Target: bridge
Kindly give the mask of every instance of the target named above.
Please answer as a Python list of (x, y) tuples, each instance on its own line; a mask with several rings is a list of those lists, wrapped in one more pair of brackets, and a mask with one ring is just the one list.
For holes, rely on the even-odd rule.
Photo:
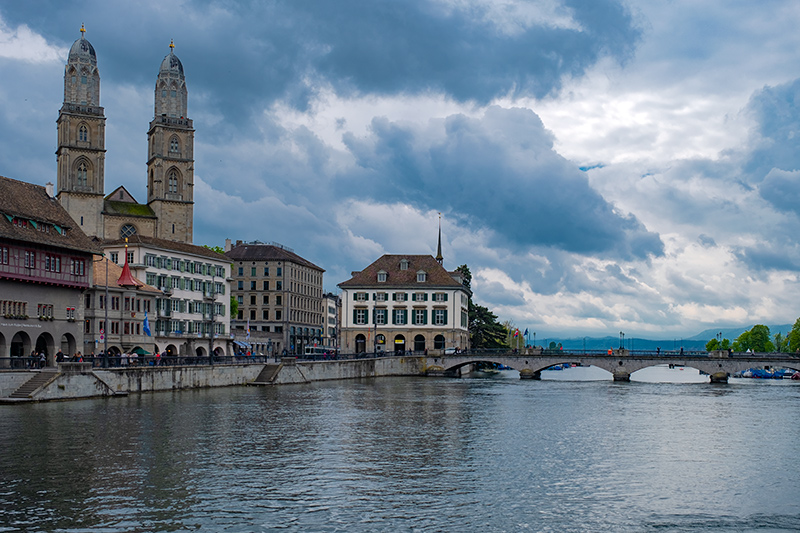
[(489, 351), (468, 351), (451, 354), (433, 354), (426, 357), (424, 370), (427, 375), (443, 375), (458, 376), (461, 368), (478, 363), (493, 363), (506, 366), (518, 371), (521, 379), (541, 379), (541, 371), (552, 366), (562, 364), (577, 364), (583, 366), (594, 366), (612, 373), (614, 381), (630, 381), (631, 373), (648, 367), (667, 364), (691, 367), (710, 375), (711, 383), (726, 383), (731, 375), (753, 368), (787, 368), (800, 371), (800, 357), (782, 353), (742, 353), (723, 351), (662, 354), (658, 352), (645, 351), (637, 352), (624, 349), (614, 350), (610, 353), (599, 351), (559, 351), (530, 348), (520, 353)]

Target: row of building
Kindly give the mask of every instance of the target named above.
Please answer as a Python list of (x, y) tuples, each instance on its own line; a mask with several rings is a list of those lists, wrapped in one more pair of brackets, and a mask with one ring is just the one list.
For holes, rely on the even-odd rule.
[(71, 46), (64, 74), (64, 99), (57, 122), (58, 137), (56, 184), (44, 187), (0, 176), (0, 367), (24, 360), (31, 352), (44, 353), (51, 363), (59, 350), (65, 354), (163, 353), (169, 356), (220, 356), (243, 352), (276, 355), (338, 350), (342, 352), (417, 351), (468, 346), (467, 304), (470, 294), (458, 272), (447, 272), (442, 265), (440, 238), (438, 258), (427, 255), (386, 255), (340, 284), (340, 295), (323, 292), (324, 270), (281, 244), (227, 240), (223, 250), (193, 245), (194, 128), (187, 114), (187, 90), (183, 67), (172, 46), (160, 66), (155, 86), (154, 117), (148, 129), (147, 203), (141, 204), (122, 186), (105, 195), (105, 114), (99, 103), (100, 80), (96, 54), (81, 28), (81, 37)]

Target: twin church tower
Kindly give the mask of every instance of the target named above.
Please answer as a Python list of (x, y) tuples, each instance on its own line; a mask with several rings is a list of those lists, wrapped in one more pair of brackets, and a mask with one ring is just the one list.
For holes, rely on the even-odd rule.
[(112, 240), (138, 235), (188, 243), (193, 241), (194, 133), (192, 121), (187, 118), (187, 91), (183, 67), (170, 42), (170, 51), (161, 64), (155, 86), (155, 112), (148, 131), (147, 182), (147, 204), (139, 204), (122, 185), (106, 196), (104, 191), (105, 121), (104, 108), (100, 106), (100, 80), (95, 50), (86, 38), (83, 26), (81, 36), (71, 47), (64, 75), (64, 100), (57, 122), (58, 135), (57, 162), (57, 198), (87, 235)]

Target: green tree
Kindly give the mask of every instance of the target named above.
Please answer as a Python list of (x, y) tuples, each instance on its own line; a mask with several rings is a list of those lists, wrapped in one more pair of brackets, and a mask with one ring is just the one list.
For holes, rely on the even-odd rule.
[(505, 342), (507, 333), (506, 329), (502, 324), (497, 322), (497, 316), (485, 307), (474, 304), (470, 298), (469, 305), (469, 328), (471, 344), (471, 348), (482, 349), (498, 349), (509, 348)]
[(232, 319), (236, 319), (238, 315), (238, 300), (232, 295), (231, 294), (230, 301), (230, 318)]
[(779, 332), (774, 335), (774, 343), (776, 351), (780, 352), (784, 352), (784, 353), (789, 351), (788, 346), (788, 337), (789, 336), (785, 337)]
[(462, 275), (462, 283), (471, 291), (471, 283), (472, 277), (471, 272), (469, 268), (466, 264), (464, 264), (456, 268), (456, 271)]
[(710, 340), (705, 346), (706, 351), (709, 352), (721, 349), (720, 346), (721, 344), (717, 338), (713, 338), (715, 339)]
[(225, 253), (223, 248), (219, 246), (213, 246), (203, 245), (204, 248), (214, 251), (222, 255), (223, 254)]
[(788, 351), (797, 353), (800, 352), (800, 318), (798, 318), (790, 331), (787, 336), (788, 344)]
[(754, 352), (771, 352), (775, 351), (775, 347), (770, 338), (769, 327), (759, 324), (754, 326), (748, 331), (743, 332), (733, 343), (733, 350), (739, 352), (750, 350)]

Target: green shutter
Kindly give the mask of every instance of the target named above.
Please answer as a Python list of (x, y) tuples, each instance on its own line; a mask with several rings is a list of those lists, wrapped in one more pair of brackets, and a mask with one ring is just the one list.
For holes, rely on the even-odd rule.
[(412, 310), (411, 318), (412, 324), (413, 325), (417, 324), (416, 323), (416, 314), (415, 310)]
[(353, 311), (353, 324), (355, 325), (357, 321), (357, 311), (355, 308)]
[(391, 312), (392, 318), (392, 324), (397, 324), (396, 317), (397, 316), (395, 311), (393, 308)]
[(444, 293), (444, 301), (448, 301), (448, 294), (446, 293)]
[(375, 300), (376, 302), (376, 293), (373, 293), (372, 297), (374, 302)]
[(408, 311), (409, 310), (405, 309), (403, 311), (403, 322), (404, 324), (408, 324)]
[(372, 313), (372, 323), (377, 323), (376, 320), (376, 310), (377, 309), (373, 308)]
[(444, 310), (444, 325), (447, 325), (448, 321), (448, 314), (447, 310)]
[(425, 293), (424, 296), (424, 301), (428, 301), (428, 293)]
[(392, 296), (392, 300), (395, 301), (396, 301), (396, 299), (397, 293), (393, 293)]
[(423, 311), (423, 324), (426, 325), (428, 324), (428, 311), (427, 309)]

